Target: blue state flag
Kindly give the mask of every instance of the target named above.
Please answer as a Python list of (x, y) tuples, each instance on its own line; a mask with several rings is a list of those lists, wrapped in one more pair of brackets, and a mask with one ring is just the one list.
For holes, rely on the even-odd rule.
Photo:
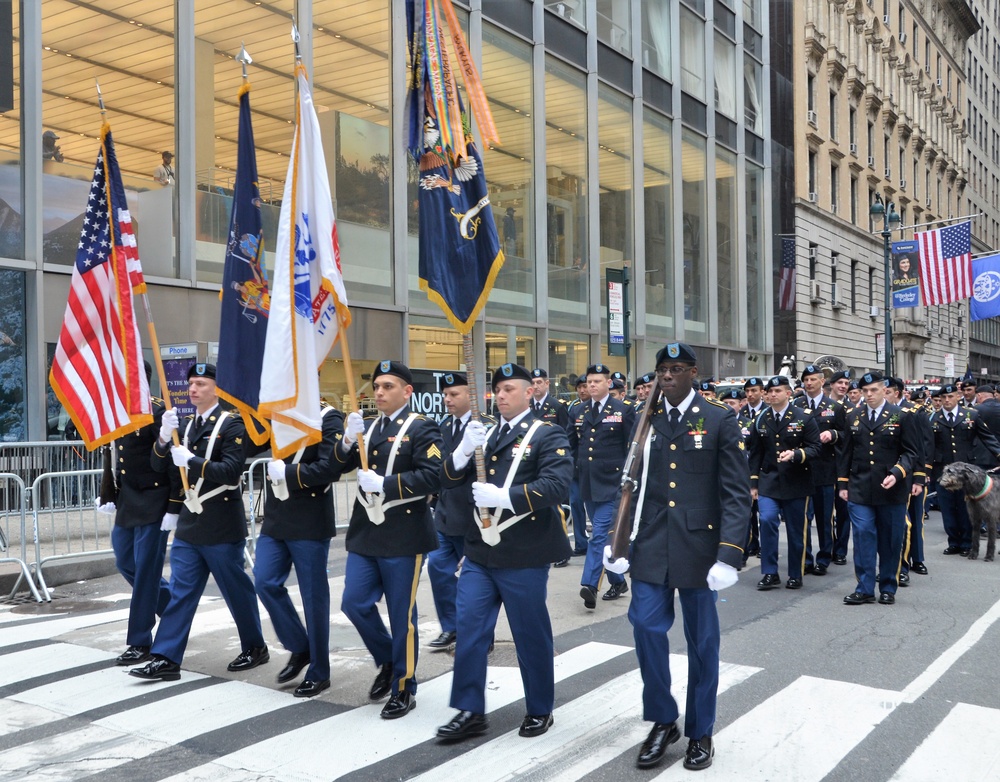
[(972, 265), (973, 287), (973, 294), (970, 300), (970, 318), (974, 321), (1000, 316), (1000, 253), (973, 260)]
[(269, 440), (269, 423), (258, 414), (260, 382), (270, 305), (269, 285), (263, 263), (263, 236), (255, 151), (249, 100), (249, 85), (245, 84), (239, 92), (239, 125), (237, 166), (221, 295), (221, 318), (216, 380), (220, 397), (227, 400), (240, 411), (251, 439), (260, 446)]

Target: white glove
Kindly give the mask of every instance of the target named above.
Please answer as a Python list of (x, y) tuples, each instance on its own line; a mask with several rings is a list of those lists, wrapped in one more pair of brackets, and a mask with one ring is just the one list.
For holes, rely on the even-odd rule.
[(161, 418), (161, 425), (159, 433), (159, 440), (164, 443), (170, 442), (173, 436), (173, 432), (177, 430), (178, 426), (178, 416), (175, 409), (165, 410)]
[(186, 468), (189, 462), (194, 456), (193, 452), (184, 446), (183, 445), (171, 446), (171, 453), (174, 464), (179, 467)]
[(367, 494), (381, 494), (383, 491), (384, 477), (371, 470), (362, 470), (358, 472), (358, 486)]
[(612, 559), (612, 550), (610, 545), (606, 545), (604, 550), (603, 559), (603, 566), (606, 571), (621, 575), (627, 572), (630, 566), (629, 560), (625, 557), (617, 559)]
[(107, 515), (116, 515), (116, 506), (114, 502), (110, 502), (102, 504), (100, 496), (95, 499), (96, 512)]
[(463, 454), (467, 457), (471, 457), (477, 447), (482, 447), (486, 441), (486, 428), (479, 420), (470, 420), (465, 430), (460, 444), (460, 448)]
[(498, 508), (502, 509), (513, 510), (512, 504), (508, 489), (488, 483), (475, 482), (472, 484), (474, 501), (477, 507), (486, 508)]
[(163, 517), (161, 523), (160, 530), (169, 532), (170, 531), (176, 530), (179, 517), (179, 514), (171, 513), (166, 513)]
[(279, 459), (270, 461), (267, 466), (268, 476), (273, 483), (279, 483), (285, 481), (285, 462)]
[(353, 446), (357, 441), (358, 435), (363, 434), (365, 430), (365, 426), (363, 417), (360, 413), (355, 411), (350, 413), (347, 417), (345, 424), (345, 430), (343, 438), (344, 445), (349, 448)]
[(723, 562), (717, 561), (711, 568), (707, 576), (707, 584), (710, 589), (716, 591), (720, 591), (737, 583), (738, 577), (738, 572), (735, 568)]

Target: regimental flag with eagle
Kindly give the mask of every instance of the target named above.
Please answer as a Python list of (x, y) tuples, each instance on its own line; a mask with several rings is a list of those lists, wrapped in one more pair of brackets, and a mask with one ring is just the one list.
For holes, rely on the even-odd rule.
[(216, 379), (220, 396), (233, 404), (241, 413), (248, 433), (255, 444), (262, 445), (269, 439), (270, 425), (258, 412), (260, 383), (271, 298), (266, 270), (263, 263), (264, 247), (259, 189), (249, 97), (250, 86), (247, 82), (239, 90), (239, 110), (238, 155), (229, 233), (223, 277), (219, 344)]
[(441, 308), (459, 333), (468, 334), (487, 300), (504, 261), (487, 189), (483, 164), (472, 137), (470, 116), (466, 111), (456, 85), (444, 25), (448, 30), (470, 104), (485, 145), (500, 141), (479, 78), (450, 0), (406, 0), (410, 77), (407, 100), (409, 129), (408, 150), (419, 165), (419, 285)]
[(276, 236), (276, 259), (260, 383), (259, 413), (271, 419), (273, 457), (286, 458), (301, 447), (320, 442), (322, 422), (318, 372), (337, 339), (345, 333), (351, 319), (341, 266), (337, 231), (319, 124), (305, 67), (300, 64), (295, 68), (298, 88), (297, 121)]
[(101, 127), (101, 148), (96, 161), (71, 280), (68, 301), (49, 377), (54, 392), (65, 408), (89, 451), (152, 422), (152, 407), (133, 304), (133, 293), (144, 293), (145, 287), (130, 215), (109, 124)]

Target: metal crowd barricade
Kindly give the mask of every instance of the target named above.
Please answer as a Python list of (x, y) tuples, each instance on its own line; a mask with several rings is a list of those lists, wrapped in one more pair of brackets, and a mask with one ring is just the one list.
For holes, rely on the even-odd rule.
[(98, 555), (114, 555), (110, 538), (115, 516), (96, 512), (95, 499), (99, 492), (102, 469), (42, 473), (32, 483), (30, 493), (34, 531), (35, 561), (32, 566), (43, 593), (48, 596), (48, 588), (44, 580), (43, 567), (48, 562)]
[[(88, 451), (82, 441), (40, 441), (36, 442), (16, 442), (0, 443), (0, 472), (18, 475), (26, 487), (32, 485), (38, 476), (47, 473), (55, 473), (102, 468), (100, 450)], [(61, 496), (43, 496), (38, 498), (32, 498), (32, 502), (41, 502), (45, 507), (50, 503), (59, 503), (67, 499)], [(76, 488), (72, 486), (57, 485), (49, 488), (58, 491)]]
[[(44, 601), (34, 584), (27, 562), (27, 540), (26, 517), (27, 500), (24, 482), (19, 476), (9, 473), (0, 473), (0, 535), (0, 563), (12, 563), (18, 565), (20, 572), (7, 598), (13, 598), (22, 582), (26, 583), (36, 601), (40, 603)], [(11, 556), (15, 552), (20, 556)], [(13, 535), (11, 528), (14, 521)]]

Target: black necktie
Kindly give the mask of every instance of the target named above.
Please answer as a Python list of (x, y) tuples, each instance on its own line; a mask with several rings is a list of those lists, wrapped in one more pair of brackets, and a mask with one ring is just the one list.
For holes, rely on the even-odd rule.
[(955, 414), (952, 412), (948, 412), (947, 417), (949, 425), (953, 425), (955, 420)]
[(453, 440), (458, 440), (462, 433), (462, 422), (460, 418), (454, 419), (453, 432)]
[(869, 417), (870, 423), (874, 424), (876, 421), (876, 416), (877, 412), (875, 409), (869, 408)]
[(380, 428), (379, 433), (382, 434), (384, 433), (388, 422), (388, 417), (383, 415), (380, 421)]
[(817, 409), (817, 405), (815, 399), (810, 399), (810, 405), (812, 410), (814, 411)]
[(195, 420), (195, 429), (198, 430), (203, 426), (203, 420), (202, 416), (198, 415)]
[(676, 432), (678, 426), (680, 421), (680, 412), (678, 408), (674, 407), (669, 410), (669, 421), (672, 432)]
[(509, 431), (509, 427), (506, 421), (503, 421), (499, 429), (497, 440), (498, 442), (504, 438)]
[(537, 413), (541, 413), (542, 409), (542, 403), (540, 402), (536, 402), (535, 405), (535, 410)]

